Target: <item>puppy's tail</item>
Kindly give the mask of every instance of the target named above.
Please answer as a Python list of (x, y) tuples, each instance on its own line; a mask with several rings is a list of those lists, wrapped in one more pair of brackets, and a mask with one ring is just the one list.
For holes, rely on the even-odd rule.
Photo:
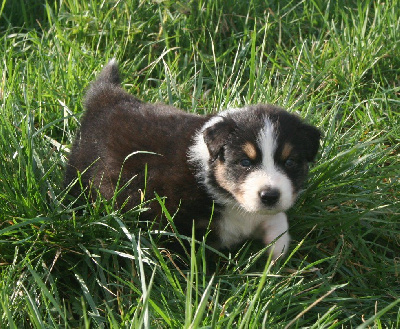
[(111, 110), (120, 102), (125, 102), (138, 103), (139, 101), (124, 91), (121, 86), (121, 81), (119, 73), (117, 61), (113, 58), (103, 69), (98, 76), (96, 80), (92, 82), (86, 94), (85, 101), (85, 106), (87, 110), (87, 116), (94, 115), (95, 117)]
[(117, 60), (114, 58), (109, 61), (109, 62), (103, 69), (97, 78), (96, 83), (108, 83), (119, 86), (121, 83), (121, 81), (119, 73)]

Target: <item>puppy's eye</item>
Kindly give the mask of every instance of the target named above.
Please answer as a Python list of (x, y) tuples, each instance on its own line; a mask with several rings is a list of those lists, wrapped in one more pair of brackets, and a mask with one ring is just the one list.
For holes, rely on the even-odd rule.
[(251, 160), (250, 160), (246, 158), (244, 160), (243, 158), (240, 162), (240, 165), (243, 167), (247, 168), (251, 166), (252, 164)]
[(293, 159), (290, 158), (286, 160), (285, 163), (285, 167), (289, 169), (293, 169), (295, 166), (296, 168), (297, 162)]

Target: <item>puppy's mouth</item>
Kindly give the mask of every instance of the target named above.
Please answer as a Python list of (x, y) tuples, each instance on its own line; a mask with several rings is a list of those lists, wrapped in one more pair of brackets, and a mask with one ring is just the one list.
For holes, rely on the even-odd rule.
[(268, 215), (272, 215), (288, 210), (278, 205), (280, 204), (273, 205), (275, 206), (269, 205), (264, 205), (263, 203), (253, 204), (238, 202), (238, 203), (243, 210), (250, 213), (255, 213)]

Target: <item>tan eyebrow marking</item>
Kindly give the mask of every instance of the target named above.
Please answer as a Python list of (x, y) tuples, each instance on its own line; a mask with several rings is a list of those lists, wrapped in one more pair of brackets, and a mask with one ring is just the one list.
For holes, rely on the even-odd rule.
[(257, 151), (255, 147), (252, 143), (248, 142), (246, 142), (242, 147), (243, 151), (245, 152), (249, 159), (254, 160), (256, 159), (257, 155)]
[(281, 157), (283, 160), (287, 159), (290, 155), (293, 149), (293, 145), (289, 143), (285, 143), (285, 144), (282, 151), (281, 156)]

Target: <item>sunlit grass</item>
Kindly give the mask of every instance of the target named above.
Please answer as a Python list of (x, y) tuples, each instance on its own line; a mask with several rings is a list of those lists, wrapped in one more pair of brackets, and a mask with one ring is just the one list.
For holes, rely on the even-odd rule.
[[(266, 6), (264, 1), (237, 2), (217, 1), (74, 1), (51, 2), (2, 0), (0, 4), (1, 69), (0, 74), (0, 307), (0, 327), (167, 328), (277, 328), (400, 327), (400, 225), (399, 171), (400, 114), (399, 81), (400, 3), (395, 0), (387, 2), (357, 1), (273, 1)], [(257, 242), (249, 242), (230, 254), (221, 254), (209, 248), (205, 241), (194, 241), (187, 237), (177, 238), (191, 241), (185, 253), (177, 254), (159, 248), (159, 235), (171, 235), (171, 231), (153, 232), (150, 223), (138, 225), (137, 217), (144, 206), (125, 213), (114, 209), (112, 202), (83, 194), (79, 200), (70, 197), (62, 183), (65, 164), (83, 110), (82, 101), (85, 89), (106, 62), (114, 56), (119, 60), (125, 89), (145, 101), (167, 103), (202, 114), (251, 103), (274, 103), (298, 113), (323, 131), (322, 145), (305, 190), (289, 214), (293, 241), (288, 255), (274, 264), (269, 260), (267, 251)], [(174, 216), (165, 209), (166, 215), (172, 222)]]

